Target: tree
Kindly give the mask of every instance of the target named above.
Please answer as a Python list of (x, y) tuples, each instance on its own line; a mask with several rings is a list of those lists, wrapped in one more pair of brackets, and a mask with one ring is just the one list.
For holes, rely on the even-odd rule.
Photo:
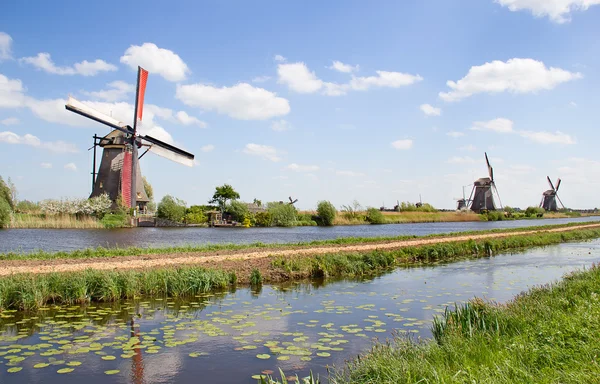
[(173, 197), (169, 195), (165, 195), (161, 201), (158, 205), (157, 214), (158, 217), (170, 220), (176, 222), (181, 222), (184, 218), (186, 214), (186, 203), (179, 199)]
[(232, 216), (233, 220), (239, 222), (243, 222), (245, 218), (249, 216), (249, 210), (247, 204), (239, 201), (233, 200), (226, 208), (226, 212)]
[(366, 221), (372, 224), (384, 224), (385, 222), (385, 218), (383, 214), (378, 210), (375, 208), (370, 208), (367, 210)]
[(235, 200), (240, 198), (239, 193), (234, 190), (232, 186), (228, 184), (224, 184), (223, 186), (217, 187), (212, 199), (208, 202), (211, 204), (217, 203), (219, 206), (222, 212), (225, 210), (226, 204), (228, 200)]
[(145, 176), (143, 176), (143, 180), (144, 188), (145, 192), (148, 197), (150, 201), (153, 201), (153, 188), (151, 184), (148, 181)]
[(1, 176), (0, 177), (0, 200), (2, 200), (6, 202), (12, 211), (13, 209), (14, 211), (14, 202), (12, 197), (13, 195), (13, 191), (12, 191), (10, 186), (5, 182)]
[(278, 202), (271, 202), (267, 204), (267, 210), (271, 217), (271, 224), (277, 226), (287, 227), (295, 225), (297, 218), (297, 212), (295, 208), (292, 204), (285, 204)]
[(319, 217), (322, 224), (326, 226), (332, 226), (337, 214), (336, 208), (328, 201), (319, 201), (317, 208), (317, 213)]
[(8, 203), (4, 198), (0, 196), (0, 228), (3, 228), (8, 226), (10, 222), (11, 218), (11, 209)]

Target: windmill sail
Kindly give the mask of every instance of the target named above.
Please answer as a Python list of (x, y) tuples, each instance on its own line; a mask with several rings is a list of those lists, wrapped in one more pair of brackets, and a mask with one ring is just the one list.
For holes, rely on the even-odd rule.
[(101, 123), (106, 125), (112, 128), (128, 133), (130, 132), (130, 127), (126, 124), (120, 121), (81, 102), (70, 96), (65, 107), (68, 110)]
[(143, 112), (145, 93), (148, 76), (148, 71), (138, 66), (138, 75), (136, 93), (136, 99), (134, 115), (134, 124), (133, 128), (134, 132), (134, 136), (137, 132), (138, 126), (142, 122)]
[(194, 166), (194, 155), (169, 144), (159, 140), (150, 136), (140, 136), (141, 139), (149, 143), (149, 151), (155, 154), (173, 161), (190, 167)]

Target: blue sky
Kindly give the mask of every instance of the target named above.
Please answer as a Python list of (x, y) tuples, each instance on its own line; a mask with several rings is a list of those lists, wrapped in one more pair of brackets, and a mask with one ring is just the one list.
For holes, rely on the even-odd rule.
[(192, 204), (206, 204), (216, 185), (232, 183), (246, 201), (256, 198), (267, 201), (299, 198), (298, 208), (311, 209), (324, 198), (339, 206), (356, 199), (364, 206), (393, 206), (397, 200), (416, 202), (419, 197), (439, 208), (453, 208), (465, 185), (468, 194), (475, 178), (486, 176), (484, 151), (490, 155), (502, 204), (523, 207), (538, 204), (547, 185), (545, 177), (564, 179), (559, 195), (567, 206), (579, 209), (600, 206), (595, 188), (600, 187), (600, 161), (598, 154), (600, 31), (600, 0), (478, 0), (448, 1), (410, 1), (246, 2), (240, 1), (63, 3), (5, 1), (0, 14), (0, 175), (14, 179), (22, 199), (85, 197), (91, 190), (91, 136), (109, 133), (107, 128), (64, 110), (64, 101), (69, 94), (128, 123), (133, 116), (135, 69), (139, 64), (150, 71), (143, 129), (196, 154), (197, 165), (189, 168), (149, 154), (142, 159), (142, 172), (152, 183), (158, 198), (170, 193)]

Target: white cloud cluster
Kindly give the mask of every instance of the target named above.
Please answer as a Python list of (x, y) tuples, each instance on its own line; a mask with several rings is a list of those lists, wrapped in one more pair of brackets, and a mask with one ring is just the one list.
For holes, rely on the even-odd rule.
[(215, 146), (211, 144), (207, 144), (209, 145), (202, 146), (200, 149), (201, 151), (206, 153), (209, 152), (213, 151), (215, 148)]
[(351, 73), (359, 70), (359, 65), (357, 65), (353, 66), (339, 61), (333, 61), (332, 65), (328, 68), (339, 72), (346, 73)]
[(55, 65), (51, 58), (50, 54), (44, 52), (32, 57), (25, 57), (20, 59), (19, 61), (32, 65), (38, 69), (52, 74), (63, 75), (73, 75), (94, 76), (101, 72), (112, 71), (116, 71), (117, 67), (102, 60), (98, 59), (92, 62), (85, 60), (79, 63), (76, 63), (72, 66), (68, 66), (60, 67)]
[(269, 76), (257, 76), (252, 79), (253, 84), (254, 83), (262, 83), (267, 81), (271, 79), (271, 77)]
[(420, 109), (425, 115), (430, 116), (440, 116), (442, 112), (440, 108), (433, 107), (432, 105), (428, 104), (421, 104)]
[(290, 163), (286, 168), (286, 169), (297, 172), (314, 172), (320, 170), (319, 166), (313, 165), (302, 165), (295, 163)]
[(530, 59), (513, 58), (506, 62), (500, 61), (495, 61), (471, 67), (467, 75), (458, 81), (448, 81), (447, 84), (451, 91), (438, 93), (440, 98), (449, 102), (458, 101), (479, 93), (498, 93), (506, 91), (516, 93), (532, 93), (542, 90), (549, 90), (562, 83), (582, 78), (582, 74), (570, 72), (562, 69), (553, 67), (547, 68), (543, 62)]
[(119, 101), (124, 99), (135, 92), (135, 85), (127, 83), (123, 81), (114, 81), (107, 84), (108, 89), (92, 92), (88, 92), (84, 91), (82, 93), (95, 99), (99, 99), (110, 102)]
[(41, 167), (45, 169), (50, 169), (52, 168), (52, 164), (50, 163), (44, 162), (40, 164)]
[(592, 6), (600, 4), (600, 0), (495, 0), (496, 2), (514, 12), (525, 10), (529, 11), (536, 17), (547, 17), (554, 22), (561, 24), (568, 22), (571, 20), (570, 16), (573, 11), (585, 11)]
[(255, 144), (253, 143), (249, 143), (244, 147), (243, 153), (250, 155), (261, 157), (270, 161), (277, 162), (281, 160), (279, 156), (279, 152), (275, 148), (271, 146)]
[(176, 92), (176, 98), (189, 106), (197, 107), (207, 110), (214, 110), (219, 113), (228, 115), (233, 118), (241, 120), (263, 120), (274, 117), (286, 115), (290, 112), (290, 106), (288, 100), (262, 88), (258, 88), (246, 83), (240, 83), (231, 87), (216, 87), (199, 83), (188, 85), (178, 85)]
[(160, 48), (155, 44), (151, 43), (144, 43), (142, 46), (132, 45), (125, 51), (124, 55), (120, 58), (120, 62), (127, 65), (136, 71), (139, 65), (151, 73), (156, 73), (169, 81), (176, 82), (184, 80), (190, 71), (186, 63), (175, 53), (171, 50)]
[(4, 60), (7, 60), (12, 58), (12, 42), (13, 40), (11, 36), (4, 32), (0, 32), (0, 62)]
[(62, 141), (50, 142), (43, 142), (36, 136), (29, 134), (22, 136), (19, 135), (10, 131), (0, 132), (0, 142), (15, 145), (26, 145), (51, 151), (57, 153), (77, 153), (78, 151), (77, 147), (73, 144)]
[(76, 164), (72, 163), (69, 163), (64, 165), (64, 168), (71, 171), (77, 171), (77, 167)]
[(391, 145), (394, 149), (401, 150), (407, 150), (412, 148), (413, 146), (413, 140), (409, 139), (401, 139), (403, 140), (398, 140), (391, 143)]
[(287, 121), (283, 119), (271, 122), (271, 129), (274, 131), (281, 132), (286, 131), (291, 129), (291, 124)]
[(178, 111), (175, 116), (178, 121), (182, 124), (187, 126), (192, 125), (198, 126), (200, 128), (206, 128), (207, 124), (204, 122), (195, 117), (188, 115), (186, 112), (182, 111)]
[(504, 118), (499, 118), (492, 120), (475, 122), (471, 128), (471, 130), (483, 131), (487, 131), (504, 134), (517, 134), (522, 137), (541, 144), (563, 144), (568, 145), (575, 144), (576, 140), (569, 135), (559, 131), (553, 132), (555, 133), (544, 131), (519, 131), (513, 129), (514, 124), (511, 120)]
[(10, 117), (2, 120), (0, 120), (0, 124), (8, 126), (12, 125), (16, 125), (20, 124), (20, 120), (18, 118), (14, 117)]
[(18, 79), (10, 79), (4, 75), (0, 74), (0, 108), (15, 108), (22, 107), (25, 99), (24, 93), (25, 91), (21, 81)]
[(324, 94), (330, 96), (336, 96), (345, 95), (349, 90), (363, 91), (373, 88), (381, 87), (398, 88), (404, 86), (410, 85), (422, 80), (422, 77), (418, 75), (412, 75), (398, 72), (380, 71), (376, 71), (377, 76), (361, 77), (357, 77), (353, 75), (351, 79), (348, 83), (342, 84), (327, 82), (322, 80), (302, 62), (284, 63), (278, 64), (278, 83), (286, 85), (291, 90), (298, 93), (315, 93), (320, 91)]

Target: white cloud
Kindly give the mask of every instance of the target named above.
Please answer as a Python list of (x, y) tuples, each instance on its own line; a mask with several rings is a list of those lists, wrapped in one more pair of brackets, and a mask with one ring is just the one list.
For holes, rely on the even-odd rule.
[(280, 120), (272, 121), (271, 128), (274, 132), (275, 131), (279, 132), (286, 131), (291, 129), (291, 124), (287, 121), (283, 119)]
[(195, 117), (189, 116), (186, 112), (182, 111), (179, 111), (175, 116), (180, 123), (187, 126), (188, 125), (195, 125), (201, 128), (206, 128), (207, 126), (208, 125), (204, 122), (200, 120)]
[(422, 76), (409, 74), (398, 72), (380, 71), (376, 71), (377, 76), (361, 77), (353, 77), (350, 83), (351, 88), (355, 90), (367, 90), (373, 87), (384, 87), (397, 88), (410, 85), (423, 80)]
[(451, 91), (438, 93), (441, 99), (451, 102), (460, 100), (479, 93), (498, 93), (506, 91), (516, 93), (534, 93), (541, 90), (550, 90), (562, 83), (582, 78), (582, 73), (574, 73), (558, 68), (551, 67), (547, 68), (543, 62), (530, 59), (513, 58), (506, 62), (495, 61), (478, 66), (471, 67), (467, 75), (456, 82), (448, 80), (447, 84)]
[(454, 164), (470, 164), (475, 163), (475, 160), (472, 158), (468, 156), (463, 157), (455, 156), (447, 160), (447, 163)]
[(323, 81), (316, 76), (315, 71), (311, 72), (303, 62), (297, 62), (299, 63), (281, 64), (278, 65), (278, 75), (279, 77), (278, 82), (286, 85), (292, 90), (299, 93), (313, 93), (319, 91), (323, 86)]
[(463, 151), (467, 151), (472, 152), (476, 150), (476, 147), (472, 145), (465, 145), (467, 146), (460, 147), (459, 150)]
[(278, 155), (278, 151), (273, 147), (265, 145), (261, 145), (252, 143), (248, 143), (244, 148), (243, 153), (254, 156), (258, 156), (271, 161), (276, 162), (280, 161), (282, 159)]
[(82, 93), (93, 98), (102, 100), (110, 102), (119, 101), (124, 99), (135, 92), (135, 85), (127, 83), (123, 81), (114, 81), (107, 84), (109, 89), (98, 91), (92, 92), (88, 92), (84, 91)]
[(343, 171), (339, 170), (335, 172), (337, 173), (336, 174), (341, 176), (356, 177), (361, 177), (366, 175), (363, 173), (351, 171)]
[(287, 59), (281, 55), (278, 54), (274, 56), (274, 60), (278, 62), (285, 62)]
[(40, 164), (41, 167), (45, 169), (49, 169), (52, 168), (52, 165), (53, 164), (44, 162)]
[(102, 60), (98, 59), (92, 62), (85, 60), (79, 63), (76, 63), (72, 66), (59, 67), (54, 64), (49, 53), (39, 53), (37, 56), (21, 58), (20, 61), (32, 65), (38, 69), (52, 74), (63, 75), (73, 75), (94, 76), (101, 72), (112, 71), (116, 71), (117, 67)]
[(330, 69), (335, 70), (339, 72), (345, 73), (349, 73), (360, 70), (359, 69), (359, 65), (352, 66), (352, 65), (341, 63), (343, 62), (337, 61), (333, 61), (333, 62), (332, 66), (328, 67)]
[(291, 163), (285, 168), (296, 172), (314, 172), (319, 170), (319, 167), (315, 165), (302, 165), (294, 163)]
[(287, 99), (279, 97), (274, 93), (261, 88), (257, 88), (245, 83), (240, 83), (231, 87), (223, 87), (219, 88), (212, 86), (198, 83), (190, 85), (178, 85), (176, 93), (176, 97), (185, 104), (191, 106), (199, 107), (205, 110), (215, 110), (219, 113), (228, 115), (233, 118), (241, 120), (264, 120), (273, 117), (287, 115), (290, 111), (290, 106)]
[(499, 133), (512, 133), (514, 124), (511, 120), (503, 118), (498, 118), (488, 121), (480, 121), (474, 122), (472, 127), (469, 129), (479, 131), (491, 131)]
[(190, 71), (186, 63), (176, 54), (171, 50), (160, 48), (156, 45), (152, 43), (145, 43), (140, 46), (133, 45), (128, 48), (120, 59), (120, 62), (125, 64), (136, 70), (139, 65), (151, 73), (155, 73), (160, 75), (168, 81), (176, 82), (184, 80)]
[(600, 0), (495, 0), (496, 2), (514, 12), (525, 10), (529, 10), (536, 17), (547, 17), (554, 22), (561, 24), (571, 20), (570, 13), (576, 11), (585, 11), (591, 6), (600, 4)]
[(18, 144), (31, 146), (37, 148), (45, 149), (57, 153), (77, 153), (78, 151), (77, 147), (73, 144), (62, 141), (50, 142), (43, 142), (37, 137), (30, 134), (25, 134), (24, 137), (9, 131), (5, 131), (0, 133), (0, 142), (10, 144), (16, 145)]
[(271, 79), (271, 77), (269, 76), (256, 76), (258, 77), (254, 77), (251, 81), (254, 83), (262, 83), (267, 81)]
[(25, 91), (21, 81), (18, 79), (10, 79), (4, 75), (0, 74), (0, 108), (15, 108), (23, 106), (25, 99), (24, 93)]
[(12, 48), (11, 50), (12, 42), (13, 40), (11, 36), (4, 32), (0, 32), (0, 62), (4, 60), (12, 59)]
[(64, 166), (65, 169), (73, 171), (77, 171), (77, 166), (73, 163), (69, 163)]
[(398, 140), (391, 143), (392, 147), (398, 150), (407, 150), (412, 148), (413, 146), (413, 140), (409, 139), (405, 139), (401, 140)]
[(576, 102), (571, 101), (569, 104), (570, 106), (576, 108), (578, 106)]
[(2, 120), (0, 120), (0, 124), (8, 126), (11, 125), (16, 125), (20, 124), (20, 120), (18, 118), (14, 117), (10, 117)]
[(465, 134), (462, 132), (455, 131), (451, 131), (447, 133), (446, 134), (446, 135), (452, 137), (452, 138), (456, 138), (463, 137)]
[(442, 111), (441, 112), (441, 108), (436, 108), (429, 104), (423, 104), (420, 106), (420, 110), (424, 113), (429, 116), (440, 116)]
[(520, 131), (519, 134), (523, 137), (541, 144), (562, 144), (571, 145), (576, 143), (576, 140), (574, 138), (567, 134), (557, 131), (555, 133), (543, 131), (536, 132), (530, 131)]
[(215, 148), (215, 146), (211, 144), (203, 146), (199, 149), (203, 152), (210, 152), (214, 150)]

